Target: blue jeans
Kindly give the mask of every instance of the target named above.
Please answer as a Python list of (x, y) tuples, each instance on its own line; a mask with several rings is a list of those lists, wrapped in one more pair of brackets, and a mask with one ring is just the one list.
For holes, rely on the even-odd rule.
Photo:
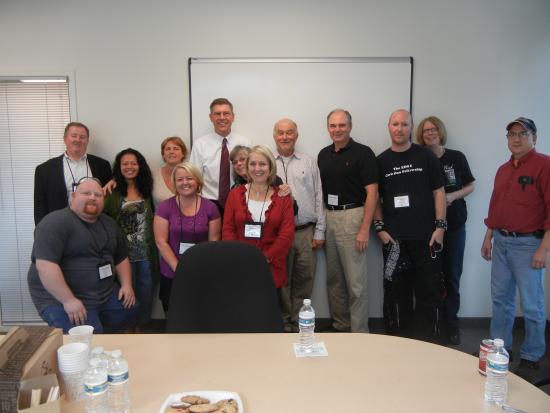
[[(123, 332), (128, 328), (134, 326), (138, 307), (138, 304), (131, 308), (124, 308), (122, 302), (117, 299), (119, 287), (116, 283), (110, 297), (104, 304), (94, 308), (86, 307), (87, 313), (87, 317), (85, 324), (90, 325), (94, 327), (94, 333), (112, 333)], [(68, 330), (75, 326), (70, 320), (64, 309), (62, 304), (47, 306), (40, 314), (44, 321), (50, 326), (64, 329), (64, 333), (68, 333)]]
[(144, 261), (136, 261), (131, 263), (132, 271), (132, 282), (136, 297), (140, 305), (137, 316), (137, 325), (145, 325), (150, 321), (151, 317), (153, 297), (153, 282), (150, 261), (146, 260)]
[(493, 313), (491, 321), (490, 332), (492, 338), (503, 338), (506, 349), (511, 349), (513, 340), (512, 332), (515, 315), (515, 298), (516, 284), (519, 290), (521, 309), (524, 317), (525, 333), (525, 338), (520, 350), (520, 358), (532, 361), (538, 361), (545, 352), (545, 330), (546, 318), (544, 302), (543, 279), (543, 269), (535, 269), (531, 267), (532, 257), (542, 241), (533, 236), (521, 237), (506, 237), (494, 230), (491, 277), (491, 290)]
[(460, 280), (463, 269), (463, 261), (466, 235), (465, 224), (454, 230), (446, 232), (444, 237), (443, 262), (443, 270), (445, 277), (445, 283), (447, 295), (444, 302), (446, 320), (448, 325), (451, 330), (458, 328), (458, 319), (457, 314), (460, 307), (460, 294), (459, 290), (460, 284)]

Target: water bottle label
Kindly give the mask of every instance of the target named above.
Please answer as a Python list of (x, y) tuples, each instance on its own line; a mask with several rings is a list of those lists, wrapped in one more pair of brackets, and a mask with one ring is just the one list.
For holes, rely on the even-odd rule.
[(299, 325), (307, 327), (314, 326), (315, 324), (315, 318), (299, 318)]
[(490, 356), (487, 360), (487, 369), (491, 369), (493, 371), (497, 373), (506, 373), (508, 370), (508, 363), (507, 361), (503, 362), (495, 361)]
[(93, 385), (84, 383), (84, 392), (90, 395), (96, 395), (105, 392), (107, 389), (107, 382), (103, 382), (105, 383), (95, 384)]
[(127, 370), (126, 372), (119, 374), (115, 375), (111, 374), (108, 375), (108, 382), (111, 384), (118, 384), (126, 382), (129, 378), (129, 374)]

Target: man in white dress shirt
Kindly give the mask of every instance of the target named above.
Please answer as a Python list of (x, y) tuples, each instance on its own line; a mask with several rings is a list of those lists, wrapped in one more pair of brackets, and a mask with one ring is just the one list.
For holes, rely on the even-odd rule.
[(322, 248), (325, 242), (325, 214), (323, 206), (323, 196), (320, 175), (316, 160), (307, 155), (295, 151), (295, 145), (298, 138), (298, 131), (296, 123), (290, 119), (281, 119), (274, 126), (273, 134), (277, 151), (276, 157), (277, 169), (277, 175), (282, 178), (283, 182), (289, 185), (298, 208), (295, 218), (295, 237), (287, 259), (288, 281), (282, 290), (282, 306), (286, 332), (298, 331), (297, 323), (299, 310), (305, 298), (311, 298), (316, 265), (316, 250)]
[(202, 191), (203, 196), (215, 202), (218, 206), (223, 217), (223, 209), (228, 192), (233, 182), (232, 173), (229, 158), (229, 152), (237, 145), (250, 146), (250, 141), (242, 136), (232, 133), (231, 128), (235, 117), (232, 104), (227, 98), (217, 98), (210, 105), (210, 119), (214, 127), (214, 131), (197, 139), (193, 144), (190, 158), (190, 162), (196, 166), (201, 171), (204, 181), (204, 185)]

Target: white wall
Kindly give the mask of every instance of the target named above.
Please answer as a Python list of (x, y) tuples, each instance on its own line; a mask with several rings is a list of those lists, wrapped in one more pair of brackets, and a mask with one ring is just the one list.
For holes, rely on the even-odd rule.
[[(520, 114), (533, 118), (539, 129), (538, 151), (550, 153), (550, 11), (550, 2), (546, 0), (446, 0), (280, 1), (238, 0), (231, 1), (183, 0), (162, 1), (128, 0), (122, 1), (0, 0), (0, 75), (68, 74), (76, 85), (77, 119), (89, 125), (92, 131), (91, 152), (112, 159), (116, 152), (128, 146), (137, 147), (155, 165), (160, 163), (159, 145), (162, 138), (175, 133), (187, 137), (189, 129), (187, 57), (284, 57), (413, 56), (415, 60), (413, 114), (416, 120), (433, 113), (444, 120), (450, 135), (448, 145), (466, 153), (477, 181), (477, 191), (468, 198), (470, 214), (462, 288), (462, 316), (490, 316), (489, 281), (490, 265), (480, 258), (479, 251), (484, 231), (483, 225), (495, 171), (508, 158), (504, 126)], [(371, 309), (374, 316), (381, 314), (380, 282), (373, 282)], [(354, 124), (361, 123), (361, 113), (353, 113)], [(547, 304), (549, 308), (550, 283), (546, 277)], [(338, 78), (326, 89), (338, 88)], [(329, 143), (328, 135), (315, 138)]]

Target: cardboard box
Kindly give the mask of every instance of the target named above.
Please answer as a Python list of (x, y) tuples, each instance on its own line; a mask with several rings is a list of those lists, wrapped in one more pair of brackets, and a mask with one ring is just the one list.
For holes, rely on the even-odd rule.
[[(58, 373), (57, 356), (57, 349), (63, 345), (63, 335), (61, 329), (53, 329), (46, 337), (38, 348), (31, 356), (24, 365), (22, 369), (21, 380), (23, 380), (45, 375)], [(22, 347), (29, 338), (28, 330), (33, 329), (46, 328), (48, 327), (13, 327), (0, 343), (0, 367), (16, 352)]]
[[(59, 386), (57, 378), (55, 374), (50, 374), (48, 375), (35, 377), (21, 382), (19, 392), (17, 407), (17, 411), (21, 413), (60, 413), (61, 410), (59, 397), (57, 400), (46, 403), (46, 402), (50, 389), (55, 386)], [(32, 389), (42, 389), (41, 393), (40, 404), (30, 408)]]
[(44, 376), (58, 373), (57, 350), (62, 344), (63, 339), (62, 330), (39, 326), (28, 326), (24, 327), (15, 327), (10, 330), (7, 335), (0, 340), (0, 399), (0, 413), (13, 413), (17, 410), (18, 394), (21, 381), (35, 378), (39, 379)]

